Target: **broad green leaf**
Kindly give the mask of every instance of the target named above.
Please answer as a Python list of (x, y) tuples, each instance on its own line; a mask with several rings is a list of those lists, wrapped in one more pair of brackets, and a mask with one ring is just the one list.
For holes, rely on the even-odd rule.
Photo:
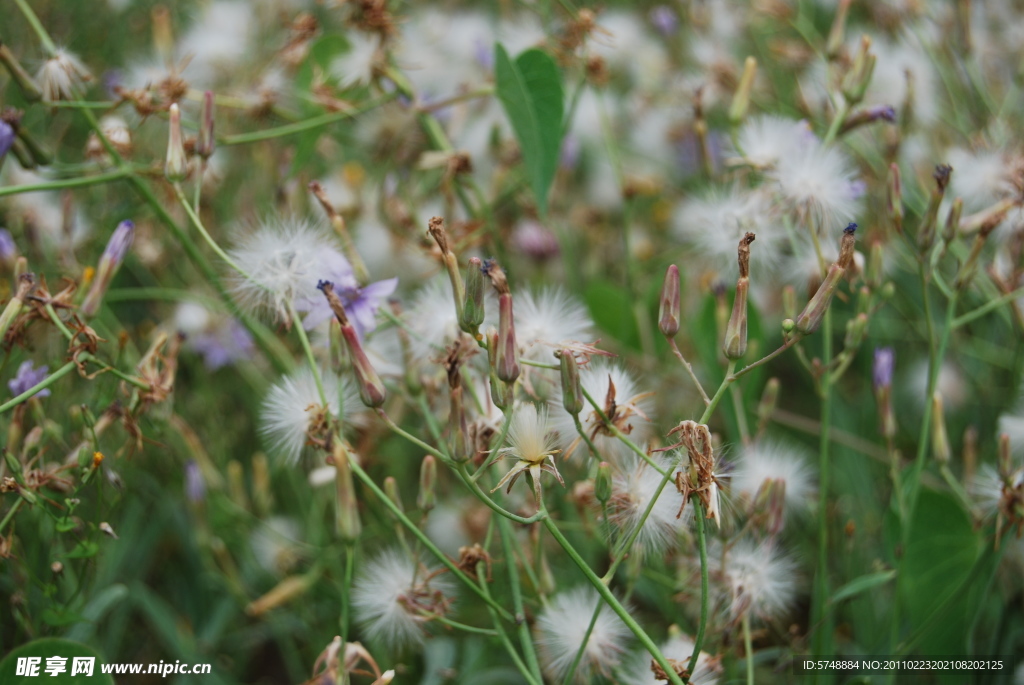
[(592, 316), (599, 329), (609, 334), (621, 343), (639, 350), (639, 336), (635, 317), (632, 310), (632, 301), (625, 289), (604, 281), (592, 281), (587, 287), (585, 294), (585, 301)]
[(861, 593), (876, 587), (887, 583), (895, 578), (897, 573), (894, 569), (880, 572), (863, 575), (845, 584), (834, 593), (832, 597), (832, 603), (836, 603), (855, 596)]
[[(56, 685), (114, 685), (114, 681), (110, 675), (102, 674), (101, 669), (102, 660), (96, 652), (86, 645), (68, 640), (56, 638), (45, 638), (32, 641), (13, 650), (0, 662), (0, 683), (7, 685), (28, 685), (34, 683), (44, 682)], [(71, 675), (74, 657), (94, 658), (92, 675), (88, 676), (81, 674)], [(39, 658), (38, 669), (35, 675), (17, 675), (18, 660)], [(63, 672), (52, 676), (46, 672), (47, 658), (58, 657), (65, 659)], [(29, 663), (22, 660), (22, 664)]]
[(495, 67), (496, 91), (508, 117), (519, 144), (525, 168), (541, 215), (546, 215), (548, 193), (556, 171), (560, 152), (564, 111), (564, 97), (559, 70), (554, 60), (547, 54), (537, 49), (530, 49), (521, 54), (513, 61), (500, 43), (495, 45)]

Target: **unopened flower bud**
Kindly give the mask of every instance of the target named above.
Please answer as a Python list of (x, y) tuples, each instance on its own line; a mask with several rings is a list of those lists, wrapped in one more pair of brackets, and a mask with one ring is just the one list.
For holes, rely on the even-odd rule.
[(335, 467), (336, 501), (336, 529), (340, 538), (347, 542), (354, 542), (361, 535), (361, 523), (358, 511), (358, 505), (353, 482), (350, 461), (351, 456), (341, 440), (336, 440), (333, 446), (332, 455)]
[(436, 506), (436, 496), (437, 468), (436, 459), (431, 455), (426, 455), (421, 464), (419, 488), (419, 492), (417, 498), (417, 505), (419, 509), (425, 513), (430, 511)]
[(841, 280), (852, 262), (854, 253), (855, 235), (857, 224), (851, 223), (845, 228), (841, 244), (839, 257), (831, 266), (824, 280), (796, 320), (795, 327), (798, 332), (805, 335), (813, 333), (819, 326)]
[(492, 401), (497, 408), (504, 410), (511, 406), (514, 396), (514, 385), (503, 381), (497, 377), (496, 372), (497, 366), (496, 362), (498, 345), (498, 332), (492, 327), (487, 331), (489, 370), (489, 382)]
[(788, 334), (794, 332), (796, 325), (794, 319), (790, 318), (785, 318), (781, 323), (781, 327), (784, 333)]
[(581, 412), (584, 406), (584, 401), (577, 360), (570, 349), (563, 349), (558, 354), (560, 361), (561, 385), (563, 406), (568, 413), (575, 416)]
[(897, 116), (895, 108), (890, 105), (876, 105), (861, 109), (848, 115), (840, 128), (839, 133), (844, 134), (857, 128), (877, 122), (882, 121), (893, 123), (897, 122)]
[(852, 66), (845, 76), (842, 83), (842, 93), (848, 103), (853, 104), (860, 102), (869, 84), (875, 67), (876, 59), (875, 55), (870, 52), (872, 41), (868, 35), (862, 35), (860, 47), (856, 55)]
[(463, 312), (463, 304), (465, 300), (465, 293), (463, 281), (460, 273), (456, 257), (449, 247), (447, 235), (444, 224), (444, 220), (440, 217), (434, 217), (429, 220), (428, 232), (434, 239), (442, 254), (442, 259), (451, 283), (457, 312), (457, 318), (461, 323)]
[(757, 63), (756, 59), (752, 56), (748, 56), (745, 61), (743, 71), (729, 110), (729, 120), (731, 124), (736, 125), (742, 122), (745, 117), (749, 107), (750, 98), (753, 86), (754, 77), (756, 73)]
[(865, 282), (872, 288), (877, 288), (881, 285), (884, 266), (884, 259), (883, 246), (881, 242), (876, 241), (871, 244), (865, 277)]
[(890, 164), (887, 188), (887, 208), (889, 217), (897, 233), (902, 233), (903, 229), (903, 218), (904, 216), (902, 198), (901, 173), (897, 164), (894, 162)]
[(950, 446), (943, 409), (943, 403), (941, 393), (935, 392), (932, 397), (932, 443), (933, 453), (937, 461), (941, 464), (945, 464), (949, 462), (951, 454)]
[(866, 313), (861, 313), (847, 322), (846, 333), (844, 341), (844, 347), (849, 350), (857, 348), (863, 340), (867, 331), (868, 321), (868, 317)]
[(478, 258), (474, 257), (469, 259), (469, 269), (465, 284), (465, 298), (459, 322), (460, 328), (467, 333), (474, 336), (479, 335), (479, 326), (483, 323), (485, 316), (485, 277), (482, 269), (484, 263)]
[(943, 240), (947, 246), (955, 240), (959, 232), (963, 207), (963, 200), (958, 197), (952, 202), (943, 233)]
[(184, 148), (179, 109), (177, 104), (171, 104), (169, 112), (169, 132), (167, 152), (165, 167), (165, 177), (173, 183), (179, 182), (185, 179), (187, 175), (187, 160)]
[(516, 342), (512, 296), (507, 283), (504, 273), (498, 264), (492, 260), (488, 260), (484, 265), (485, 273), (491, 280), (493, 286), (498, 294), (499, 314), (499, 323), (497, 339), (497, 347), (494, 357), (493, 364), (496, 375), (499, 379), (508, 383), (513, 383), (518, 377), (520, 372), (519, 363), (519, 350)]
[(202, 105), (199, 135), (196, 147), (196, 153), (205, 160), (209, 159), (212, 155), (215, 149), (214, 107), (214, 95), (212, 91), (205, 91)]
[(99, 308), (103, 297), (113, 278), (123, 262), (133, 242), (135, 227), (132, 221), (127, 220), (119, 223), (108, 242), (97, 267), (95, 276), (90, 284), (90, 288), (80, 308), (80, 312), (87, 317), (93, 316)]
[(972, 244), (971, 251), (966, 259), (961, 265), (954, 282), (955, 288), (962, 291), (969, 285), (974, 276), (977, 266), (978, 260), (990, 234), (995, 230), (999, 222), (997, 221), (985, 225), (977, 234)]
[(731, 315), (725, 330), (723, 349), (726, 358), (732, 360), (740, 359), (745, 355), (747, 347), (747, 302), (749, 283), (749, 267), (750, 245), (755, 239), (755, 234), (749, 232), (739, 241), (738, 254), (738, 259), (740, 275), (737, 281), (736, 292)]
[(757, 408), (757, 414), (759, 422), (760, 430), (763, 430), (771, 419), (777, 404), (780, 388), (780, 380), (776, 377), (771, 377), (766, 384)]
[(680, 279), (678, 267), (673, 264), (668, 267), (664, 280), (660, 298), (659, 319), (659, 328), (662, 334), (669, 338), (674, 338), (680, 328)]
[(388, 499), (396, 506), (398, 510), (404, 513), (404, 509), (397, 481), (393, 476), (387, 476), (384, 481), (384, 485), (383, 489)]
[(846, 21), (849, 7), (853, 0), (840, 0), (836, 8), (836, 13), (832, 24), (830, 30), (826, 45), (826, 55), (829, 60), (835, 60), (839, 55), (844, 42)]
[(602, 461), (598, 466), (597, 473), (595, 478), (594, 491), (595, 498), (602, 504), (607, 504), (611, 497), (612, 489), (612, 478), (611, 467), (609, 463)]
[(918, 233), (918, 242), (922, 255), (926, 256), (933, 244), (936, 231), (937, 216), (952, 169), (949, 165), (940, 164), (936, 166), (933, 176), (937, 184), (932, 190), (927, 208)]
[[(20, 312), (25, 300), (35, 288), (36, 282), (34, 274), (30, 273), (22, 273), (17, 278), (17, 288), (0, 315), (0, 340), (2, 340), (6, 334), (8, 329), (13, 322), (15, 318)], [(19, 265), (25, 258), (19, 258)]]
[(783, 288), (782, 295), (782, 310), (785, 317), (791, 319), (795, 318), (797, 312), (796, 307), (796, 295), (795, 288), (791, 285), (787, 285)]
[(342, 338), (348, 351), (353, 370), (356, 376), (359, 395), (365, 405), (372, 408), (382, 407), (386, 398), (386, 388), (368, 358), (363, 348), (357, 332), (354, 327), (349, 321), (340, 298), (334, 291), (334, 285), (328, 281), (320, 281), (317, 286), (325, 296), (333, 313), (339, 322)]

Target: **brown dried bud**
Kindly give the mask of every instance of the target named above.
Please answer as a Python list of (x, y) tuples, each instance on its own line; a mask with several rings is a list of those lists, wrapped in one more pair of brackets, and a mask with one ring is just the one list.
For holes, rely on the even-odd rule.
[(680, 299), (680, 279), (678, 267), (673, 263), (667, 269), (660, 298), (659, 329), (667, 338), (673, 338), (678, 332), (680, 325), (681, 312)]

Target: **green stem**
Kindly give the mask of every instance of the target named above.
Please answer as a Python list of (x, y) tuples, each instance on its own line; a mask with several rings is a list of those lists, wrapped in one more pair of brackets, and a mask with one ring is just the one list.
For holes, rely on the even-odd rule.
[(435, 620), (444, 625), (454, 629), (470, 633), (484, 635), (492, 637), (498, 637), (498, 633), (496, 629), (478, 627), (458, 622), (440, 615), (424, 611), (420, 611), (420, 615), (431, 620)]
[(707, 625), (709, 597), (709, 571), (707, 557), (706, 522), (703, 507), (699, 501), (695, 498), (691, 500), (694, 506), (701, 566), (701, 616), (694, 642), (693, 653), (690, 658), (687, 669), (690, 673), (694, 672), (699, 655), (702, 649)]
[(217, 243), (208, 232), (200, 219), (184, 194), (179, 183), (175, 183), (173, 187), (180, 204), (184, 209), (192, 224), (198, 231), (208, 245), (221, 259), (233, 269), (248, 280), (252, 281), (258, 285), (260, 284), (253, 279), (251, 275), (241, 268)]
[(531, 635), (526, 620), (521, 585), (517, 571), (513, 547), (513, 540), (514, 532), (508, 519), (504, 518), (497, 518), (502, 547), (508, 569), (510, 585), (517, 628), (521, 645), (530, 669), (538, 682), (543, 682), (543, 678)]
[(743, 632), (746, 661), (746, 673), (747, 685), (754, 685), (754, 665), (749, 610), (744, 612), (742, 620), (742, 628)]
[(565, 537), (550, 518), (545, 518), (543, 522), (547, 530), (577, 566), (603, 599), (622, 621), (665, 672), (670, 682), (676, 685), (684, 685), (682, 680), (654, 642), (589, 566)]
[(289, 300), (288, 305), (289, 315), (292, 321), (292, 324), (298, 335), (307, 363), (314, 378), (316, 386), (321, 403), (324, 408), (330, 408), (324, 388), (320, 369), (314, 356), (310, 342), (297, 312), (292, 304)]
[(66, 364), (34, 386), (8, 401), (0, 405), (0, 414), (4, 413), (32, 397), (40, 391), (49, 387), (76, 367), (75, 361), (65, 363)]
[(131, 171), (122, 168), (107, 173), (48, 182), (8, 186), (0, 188), (0, 197), (23, 193), (60, 190), (101, 184), (125, 178), (131, 175)]
[(57, 52), (57, 47), (43, 26), (34, 12), (25, 0), (15, 0), (15, 3), (18, 7), (43, 45), (44, 49), (52, 56)]
[(486, 593), (432, 542), (422, 530), (406, 516), (404, 512), (396, 505), (372, 479), (361, 466), (352, 459), (350, 466), (356, 475), (377, 497), (403, 525), (407, 530), (457, 578), (465, 584), (473, 593), (477, 595), (502, 618), (510, 622), (515, 622), (514, 618), (505, 608), (498, 604)]
[(244, 144), (289, 136), (324, 126), (343, 120), (351, 118), (380, 106), (398, 97), (398, 92), (392, 92), (370, 101), (357, 108), (341, 112), (332, 112), (288, 125), (247, 133), (226, 136), (219, 139), (218, 144), (228, 146)]
[[(813, 642), (813, 653), (821, 655), (831, 654), (830, 635), (831, 615), (826, 610), (829, 589), (828, 576), (828, 522), (829, 456), (832, 398), (832, 387), (830, 375), (824, 372), (820, 380), (821, 406), (821, 430), (819, 448), (818, 552), (817, 569), (815, 579), (812, 618), (812, 625), (816, 626)], [(822, 325), (822, 351), (823, 365), (827, 368), (832, 358), (832, 311), (829, 307), (825, 312)]]
[(537, 513), (530, 517), (521, 517), (506, 510), (492, 500), (480, 487), (468, 471), (464, 462), (456, 464), (456, 472), (471, 491), (479, 500), (495, 512), (504, 518), (525, 525), (531, 524), (541, 520), (547, 517), (546, 511), (542, 507)]
[(0, 532), (1, 534), (7, 525), (13, 518), (25, 500), (19, 497), (7, 512), (2, 520), (0, 520)]
[(1011, 292), (989, 301), (985, 304), (967, 313), (953, 319), (951, 324), (953, 328), (958, 328), (996, 309), (1004, 304), (1008, 303), (1020, 298), (1024, 297), (1024, 288), (1020, 288)]
[[(500, 618), (494, 610), (492, 606), (488, 605), (488, 609), (491, 615), (498, 637), (513, 660), (517, 668), (530, 685), (543, 685), (543, 678), (534, 676), (529, 667), (525, 664), (512, 643), (501, 622)], [(491, 598), (486, 580), (486, 570), (484, 562), (478, 562), (476, 569), (477, 576), (481, 579), (480, 586), (484, 595)]]

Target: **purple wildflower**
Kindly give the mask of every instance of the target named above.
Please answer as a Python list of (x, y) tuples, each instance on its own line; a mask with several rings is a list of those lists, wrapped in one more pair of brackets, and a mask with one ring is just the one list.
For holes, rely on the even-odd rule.
[(5, 121), (0, 120), (0, 160), (2, 160), (14, 142), (15, 134), (13, 127)]
[(124, 259), (133, 241), (135, 227), (133, 222), (128, 219), (119, 223), (108, 242), (101, 259), (101, 265), (103, 260), (108, 260), (114, 264), (119, 266)]
[(678, 29), (679, 23), (677, 15), (670, 7), (664, 5), (660, 5), (651, 9), (648, 16), (655, 29), (664, 37), (670, 37), (674, 35)]
[(189, 346), (202, 356), (207, 369), (213, 371), (240, 360), (250, 358), (253, 350), (253, 340), (248, 331), (234, 318), (222, 325), (216, 325), (211, 329), (190, 337)]
[[(392, 294), (397, 286), (398, 278), (394, 278), (376, 282), (360, 288), (351, 267), (346, 259), (339, 255), (326, 266), (328, 272), (322, 282), (330, 282), (341, 301), (360, 339), (376, 328), (376, 313), (383, 301)], [(296, 303), (296, 309), (307, 313), (303, 323), (306, 330), (311, 330), (333, 317), (333, 313), (325, 297), (315, 297)]]
[[(19, 367), (16, 377), (7, 383), (11, 393), (15, 396), (19, 396), (41, 382), (46, 378), (48, 370), (48, 366), (44, 365), (38, 368), (34, 368), (34, 363), (30, 360), (25, 360)], [(51, 394), (50, 389), (43, 389), (36, 393), (33, 397), (45, 397)]]
[(517, 250), (537, 260), (544, 260), (557, 255), (559, 251), (559, 244), (556, 238), (546, 227), (535, 221), (528, 220), (519, 224), (513, 232), (512, 241)]
[(873, 383), (875, 390), (890, 388), (892, 384), (894, 365), (894, 350), (890, 347), (881, 347), (875, 349), (874, 354), (873, 379)]
[(12, 263), (17, 256), (17, 248), (9, 231), (5, 229), (0, 229), (0, 262), (8, 263)]
[(206, 485), (200, 469), (197, 463), (193, 460), (189, 460), (186, 464), (185, 469), (185, 491), (189, 500), (194, 503), (200, 503), (205, 499)]

